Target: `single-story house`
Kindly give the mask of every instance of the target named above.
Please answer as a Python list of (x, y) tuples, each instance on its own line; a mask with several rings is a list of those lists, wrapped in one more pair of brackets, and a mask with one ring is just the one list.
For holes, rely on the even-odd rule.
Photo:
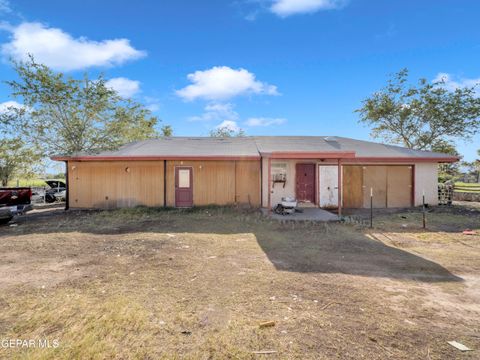
[(89, 155), (56, 156), (51, 159), (67, 162), (67, 208), (107, 208), (130, 207), (140, 205), (160, 207), (187, 207), (214, 204), (222, 205), (238, 203), (245, 203), (257, 207), (271, 208), (285, 196), (294, 197), (303, 205), (337, 209), (340, 214), (342, 208), (362, 208), (370, 206), (370, 194), (373, 193), (373, 204), (375, 208), (407, 207), (421, 205), (423, 194), (427, 203), (437, 205), (437, 164), (459, 161), (457, 157), (440, 153), (407, 149), (402, 147), (333, 136), (256, 136), (250, 137), (216, 138), (208, 137), (166, 137), (127, 144), (118, 150)]

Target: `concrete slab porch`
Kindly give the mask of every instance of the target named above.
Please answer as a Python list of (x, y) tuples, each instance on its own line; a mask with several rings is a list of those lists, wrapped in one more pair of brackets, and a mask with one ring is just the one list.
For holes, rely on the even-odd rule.
[(340, 220), (338, 216), (326, 210), (319, 208), (301, 208), (302, 212), (296, 212), (290, 215), (280, 215), (273, 212), (269, 213), (268, 209), (262, 209), (262, 213), (267, 216), (273, 219), (280, 221), (312, 221), (323, 222), (338, 221)]

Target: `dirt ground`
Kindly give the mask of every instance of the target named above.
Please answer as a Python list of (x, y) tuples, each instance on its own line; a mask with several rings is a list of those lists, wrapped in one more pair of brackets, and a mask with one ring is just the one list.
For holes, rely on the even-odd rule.
[[(0, 227), (0, 357), (30, 359), (360, 359), (480, 359), (480, 209), (458, 205), (451, 208), (432, 208), (427, 216), (427, 230), (421, 229), (421, 214), (416, 210), (375, 214), (375, 226), (372, 230), (358, 222), (321, 224), (278, 223), (252, 211), (229, 208), (212, 208), (189, 210), (132, 209), (128, 210), (78, 212), (46, 209), (19, 219), (17, 225)], [(49, 340), (50, 347), (8, 347), (4, 340)], [(463, 353), (447, 344), (453, 339), (475, 350)], [(477, 235), (461, 234), (467, 228), (477, 231)], [(266, 321), (274, 321), (274, 326), (260, 327)]]

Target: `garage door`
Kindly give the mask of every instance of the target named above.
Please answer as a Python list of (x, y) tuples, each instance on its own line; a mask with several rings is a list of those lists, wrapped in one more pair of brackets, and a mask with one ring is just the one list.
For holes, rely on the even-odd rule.
[(370, 194), (371, 188), (373, 191), (373, 208), (383, 208), (387, 207), (387, 166), (363, 166), (364, 190), (364, 207), (370, 207)]
[(375, 208), (398, 207), (407, 207), (412, 206), (412, 191), (413, 191), (412, 178), (413, 166), (391, 166), (381, 165), (377, 166), (372, 165), (368, 166), (343, 166), (343, 206), (346, 208), (370, 208), (370, 190), (373, 189), (373, 205)]
[(342, 188), (343, 196), (343, 208), (363, 208), (363, 166), (343, 166), (343, 171), (342, 178), (343, 184)]
[(412, 166), (389, 166), (387, 174), (387, 207), (407, 207), (412, 206)]

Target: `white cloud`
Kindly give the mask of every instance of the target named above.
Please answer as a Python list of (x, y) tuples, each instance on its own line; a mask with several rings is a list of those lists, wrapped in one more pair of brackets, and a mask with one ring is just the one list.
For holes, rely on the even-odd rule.
[[(433, 82), (439, 82), (444, 81), (444, 87), (449, 90), (452, 91), (458, 88), (467, 87), (474, 87), (480, 85), (480, 78), (473, 79), (463, 78), (457, 79), (450, 74), (446, 73), (438, 73)], [(480, 89), (477, 90), (480, 91)]]
[(36, 61), (44, 64), (56, 70), (69, 71), (83, 69), (94, 66), (110, 66), (119, 65), (129, 60), (137, 59), (146, 55), (145, 51), (140, 51), (132, 47), (128, 39), (118, 39), (98, 41), (89, 40), (84, 37), (74, 38), (69, 34), (58, 28), (50, 28), (40, 23), (34, 22), (24, 22), (17, 26), (10, 29), (11, 33), (11, 40), (1, 46), (1, 52), (6, 57), (12, 57), (18, 60), (25, 60), (29, 53), (34, 55)]
[(152, 112), (155, 112), (159, 110), (161, 106), (159, 99), (155, 97), (146, 96), (143, 98), (146, 105), (146, 108)]
[(110, 79), (106, 82), (106, 86), (113, 89), (121, 96), (125, 98), (129, 98), (136, 94), (140, 91), (140, 82), (136, 80), (132, 80), (127, 78), (120, 77)]
[(0, 103), (0, 114), (8, 114), (11, 110), (12, 108), (19, 109), (26, 109), (25, 105), (19, 103), (15, 101), (5, 101), (7, 102)]
[(215, 127), (216, 129), (220, 129), (225, 130), (232, 132), (237, 132), (241, 130), (236, 121), (226, 120), (224, 121)]
[(248, 126), (253, 127), (264, 127), (274, 125), (280, 125), (286, 123), (287, 120), (283, 118), (272, 118), (258, 117), (254, 117), (246, 120), (245, 124)]
[(340, 8), (345, 4), (346, 0), (273, 0), (273, 4), (271, 5), (270, 10), (277, 15), (281, 17), (285, 17), (296, 14), (305, 13), (311, 13), (316, 12), (322, 10), (326, 10)]
[(207, 122), (211, 121), (230, 120), (238, 120), (239, 116), (237, 112), (234, 109), (234, 105), (230, 103), (210, 103), (205, 106), (203, 115), (197, 116), (193, 116), (187, 119), (190, 121), (200, 121)]
[(193, 83), (175, 92), (185, 100), (193, 100), (198, 98), (202, 98), (208, 100), (223, 100), (246, 94), (256, 94), (279, 95), (276, 86), (261, 82), (256, 79), (254, 74), (244, 69), (235, 69), (225, 66), (219, 66), (203, 71), (197, 71), (186, 76)]
[(0, 0), (0, 14), (3, 13), (11, 13), (12, 11), (10, 4), (11, 3), (7, 0)]

